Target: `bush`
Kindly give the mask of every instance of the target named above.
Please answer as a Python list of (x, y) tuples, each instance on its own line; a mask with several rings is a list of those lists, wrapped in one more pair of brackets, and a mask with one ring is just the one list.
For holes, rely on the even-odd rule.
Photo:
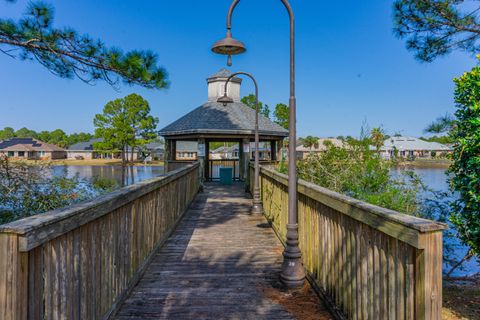
[(480, 251), (480, 67), (476, 66), (469, 72), (464, 73), (460, 78), (454, 80), (456, 86), (455, 93), (456, 113), (455, 111), (456, 120), (450, 135), (455, 142), (452, 155), (453, 164), (449, 171), (453, 176), (450, 182), (452, 187), (459, 195), (459, 199), (452, 204), (453, 212), (451, 216), (451, 221), (458, 228), (459, 236), (464, 244), (470, 247), (472, 252), (479, 257)]
[(351, 139), (342, 147), (337, 147), (331, 144), (327, 145), (326, 151), (311, 156), (298, 162), (298, 176), (302, 179), (366, 202), (408, 214), (419, 215), (419, 207), (421, 203), (418, 197), (419, 192), (424, 188), (423, 184), (413, 172), (404, 172), (397, 178), (392, 178), (390, 172), (395, 162), (383, 160), (376, 151), (370, 150), (370, 139), (355, 140)]
[(33, 215), (60, 208), (92, 198), (104, 192), (85, 181), (81, 181), (78, 177), (68, 178), (66, 170), (60, 175), (52, 177), (52, 174), (48, 164), (43, 164), (31, 165), (20, 162), (11, 163), (7, 157), (0, 156), (0, 223), (5, 223)]

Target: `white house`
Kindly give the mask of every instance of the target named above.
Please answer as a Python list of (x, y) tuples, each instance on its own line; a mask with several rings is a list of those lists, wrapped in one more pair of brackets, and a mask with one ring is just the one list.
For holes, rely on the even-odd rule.
[(442, 156), (451, 153), (452, 149), (448, 146), (435, 142), (429, 142), (414, 137), (404, 136), (399, 136), (397, 137), (391, 137), (385, 140), (383, 147), (380, 148), (381, 156), (387, 159), (389, 159), (396, 156), (406, 158), (433, 158)]

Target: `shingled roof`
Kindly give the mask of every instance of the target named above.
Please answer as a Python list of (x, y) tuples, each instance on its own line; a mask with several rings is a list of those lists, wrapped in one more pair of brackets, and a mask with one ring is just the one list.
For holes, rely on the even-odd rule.
[[(254, 134), (255, 124), (255, 110), (254, 110), (242, 103), (237, 102), (226, 105), (216, 102), (207, 102), (159, 131), (161, 136), (169, 136), (189, 134), (226, 134), (247, 135)], [(282, 127), (262, 115), (259, 115), (259, 133), (262, 135), (269, 135), (285, 137), (288, 136), (288, 131)]]
[(11, 139), (0, 141), (0, 151), (6, 152), (7, 151), (44, 151), (49, 152), (60, 151), (64, 151), (64, 149), (52, 144), (46, 143), (42, 141), (36, 139), (30, 138), (11, 138)]

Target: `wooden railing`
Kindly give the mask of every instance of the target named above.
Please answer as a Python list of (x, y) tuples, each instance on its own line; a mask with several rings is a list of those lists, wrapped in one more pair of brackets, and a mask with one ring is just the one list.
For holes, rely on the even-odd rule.
[[(442, 230), (446, 229), (445, 225), (374, 206), (300, 180), (298, 186), (299, 239), (303, 262), (309, 279), (314, 287), (336, 310), (339, 317), (353, 319), (440, 319), (442, 304)], [(285, 241), (288, 205), (287, 176), (276, 172), (273, 168), (261, 167), (261, 192), (266, 216), (281, 240)]]
[(174, 171), (165, 176), (138, 183), (94, 200), (63, 209), (31, 217), (0, 226), (0, 319), (104, 319), (109, 317), (137, 281), (153, 254), (165, 241), (197, 193), (199, 186), (198, 164), (192, 164), (184, 168)]
[(233, 180), (238, 182), (240, 179), (240, 159), (208, 159), (208, 181), (220, 181), (220, 168), (232, 168)]

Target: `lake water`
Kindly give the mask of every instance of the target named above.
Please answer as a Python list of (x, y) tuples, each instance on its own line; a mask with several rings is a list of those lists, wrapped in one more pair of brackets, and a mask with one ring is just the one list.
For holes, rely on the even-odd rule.
[[(434, 191), (445, 192), (449, 191), (448, 177), (445, 172), (446, 170), (442, 168), (399, 168), (392, 171), (392, 176), (399, 176), (403, 170), (407, 170), (414, 171), (422, 180), (425, 185), (430, 189)], [(457, 238), (444, 236), (445, 247), (449, 246), (452, 250), (451, 254), (455, 259), (459, 260), (464, 257), (467, 252), (467, 248), (461, 244)], [(458, 269), (452, 273), (452, 276), (462, 276), (474, 274), (480, 272), (480, 263), (478, 263), (474, 257), (469, 261), (465, 262), (462, 269)], [(451, 195), (440, 199), (443, 203), (447, 203), (455, 199), (456, 195)], [(431, 199), (434, 197), (432, 193), (426, 192), (421, 195), (426, 199)], [(449, 266), (444, 264), (444, 270), (450, 270)]]
[(52, 166), (53, 175), (61, 175), (66, 170), (68, 177), (73, 177), (76, 175), (81, 179), (89, 180), (94, 177), (98, 177), (110, 179), (114, 179), (119, 186), (126, 186), (145, 180), (164, 175), (164, 166), (129, 166), (124, 169), (120, 166)]

